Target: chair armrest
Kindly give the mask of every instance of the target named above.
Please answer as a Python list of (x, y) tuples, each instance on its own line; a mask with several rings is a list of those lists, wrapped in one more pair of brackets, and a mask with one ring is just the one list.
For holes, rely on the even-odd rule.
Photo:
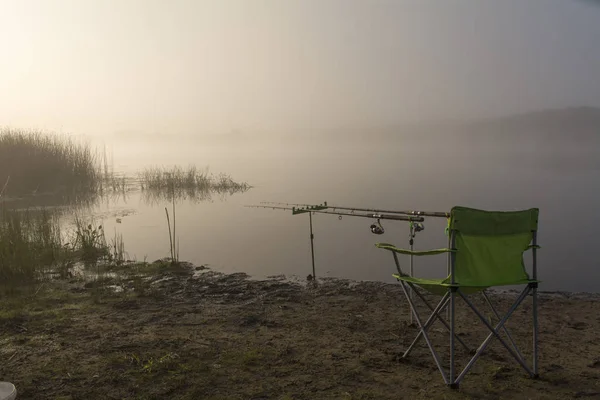
[(418, 256), (433, 255), (441, 254), (451, 252), (456, 252), (456, 250), (446, 248), (436, 249), (421, 251), (413, 251), (406, 249), (402, 249), (398, 248), (391, 244), (385, 243), (376, 243), (375, 246), (379, 248), (389, 250), (395, 253)]

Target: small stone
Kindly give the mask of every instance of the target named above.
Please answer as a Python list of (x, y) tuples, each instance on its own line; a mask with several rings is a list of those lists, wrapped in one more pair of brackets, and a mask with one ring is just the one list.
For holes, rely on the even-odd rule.
[(586, 323), (579, 321), (580, 322), (576, 322), (569, 324), (569, 327), (576, 330), (582, 330), (586, 329), (587, 325)]
[(600, 368), (600, 359), (598, 359), (588, 365), (588, 367), (593, 368)]

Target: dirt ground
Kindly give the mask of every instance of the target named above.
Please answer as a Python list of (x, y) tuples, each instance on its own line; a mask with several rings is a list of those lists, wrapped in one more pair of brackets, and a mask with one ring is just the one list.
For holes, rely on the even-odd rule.
[[(327, 279), (316, 284), (294, 282), (278, 277), (258, 282), (242, 274), (224, 275), (187, 266), (176, 271), (163, 271), (146, 280), (131, 281), (125, 292), (114, 293), (77, 281), (47, 283), (33, 291), (3, 297), (0, 306), (0, 379), (16, 384), (20, 399), (444, 399), (480, 398), (545, 399), (600, 398), (600, 297), (593, 295), (543, 294), (540, 301), (540, 378), (533, 381), (495, 339), (456, 391), (446, 387), (423, 341), (407, 359), (400, 358), (403, 350), (409, 345), (418, 330), (409, 324), (409, 310), (399, 285)], [(531, 299), (527, 299), (507, 324), (522, 352), (531, 355)], [(461, 338), (475, 349), (486, 335), (486, 328), (461, 300), (457, 319)], [(433, 340), (445, 362), (448, 358), (448, 334), (438, 322), (431, 328)], [(517, 294), (493, 295), (503, 313), (508, 308)], [(460, 368), (466, 363), (470, 355), (460, 347), (457, 353)]]

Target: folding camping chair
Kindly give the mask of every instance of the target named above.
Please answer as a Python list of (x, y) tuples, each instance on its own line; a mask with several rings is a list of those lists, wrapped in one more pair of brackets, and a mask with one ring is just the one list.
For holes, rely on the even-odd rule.
[[(494, 212), (462, 207), (454, 207), (451, 212), (448, 226), (449, 248), (421, 251), (414, 251), (397, 248), (391, 244), (377, 243), (377, 247), (391, 251), (398, 271), (394, 276), (400, 283), (419, 328), (419, 333), (402, 357), (407, 357), (420, 339), (424, 339), (446, 384), (456, 389), (461, 381), (495, 336), (500, 342), (533, 379), (538, 377), (538, 365), (537, 264), (536, 256), (537, 242), (538, 209), (510, 212)], [(457, 295), (461, 297), (491, 332), (479, 347), (477, 351), (461, 372), (457, 376), (455, 370), (455, 341), (468, 348), (455, 331), (455, 303)], [(533, 309), (533, 360), (530, 368), (513, 340), (505, 324), (509, 317), (530, 293), (532, 293)], [(439, 254), (448, 253), (449, 273), (447, 278), (438, 280), (422, 279), (407, 275), (401, 269), (397, 254), (420, 256)], [(526, 285), (514, 303), (503, 317), (499, 315), (485, 292), (487, 288), (498, 286), (522, 284)], [(450, 333), (450, 363), (448, 376), (430, 339), (428, 329), (438, 318)], [(480, 291), (499, 321), (494, 327), (475, 306), (467, 295)], [(409, 288), (423, 301), (432, 312), (431, 316), (424, 321), (417, 311), (414, 300), (409, 294)], [(443, 297), (435, 308), (430, 305), (416, 286)], [(523, 260), (523, 254), (528, 249), (532, 250), (533, 262), (531, 279), (527, 274)], [(449, 304), (449, 323), (445, 320), (442, 314)], [(510, 344), (500, 335), (501, 331), (505, 332)]]

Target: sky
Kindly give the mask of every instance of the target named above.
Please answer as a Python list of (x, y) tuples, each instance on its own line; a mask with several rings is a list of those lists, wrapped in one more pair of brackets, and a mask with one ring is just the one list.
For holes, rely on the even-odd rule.
[(600, 3), (590, 0), (241, 0), (0, 0), (0, 125), (90, 134), (112, 134), (116, 132), (210, 134), (237, 132), (259, 133), (300, 132), (445, 119), (475, 118), (571, 106), (600, 106)]

